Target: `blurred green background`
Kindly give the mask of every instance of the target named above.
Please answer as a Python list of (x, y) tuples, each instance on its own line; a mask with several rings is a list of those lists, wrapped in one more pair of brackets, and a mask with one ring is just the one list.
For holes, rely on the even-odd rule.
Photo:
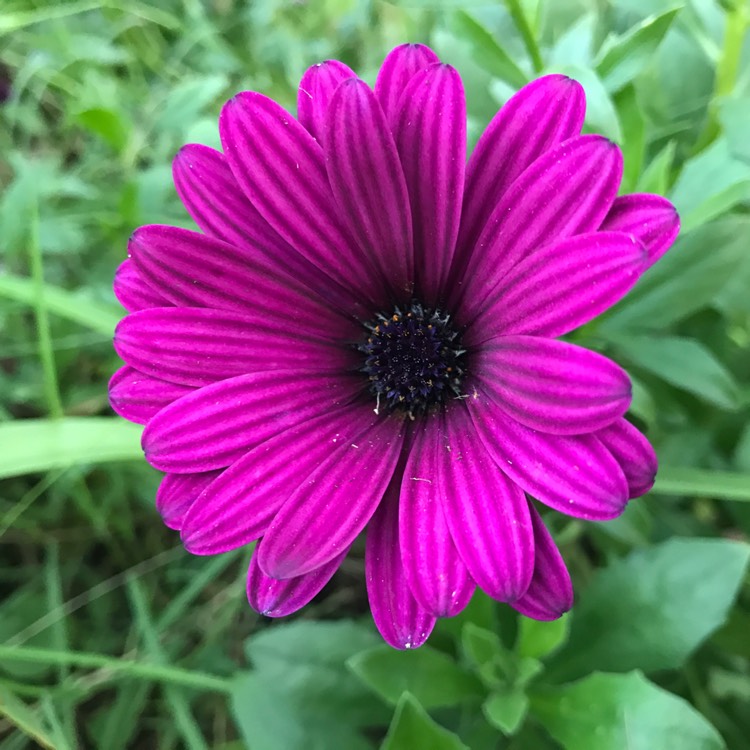
[[(747, 573), (750, 525), (750, 134), (750, 5), (744, 0), (446, 0), (366, 1), (348, 0), (84, 0), (68, 2), (2, 0), (0, 18), (0, 750), (33, 748), (323, 750), (494, 750), (705, 750), (750, 748), (750, 590)], [(112, 329), (122, 313), (111, 293), (111, 279), (134, 227), (153, 222), (191, 226), (171, 184), (170, 159), (185, 141), (218, 146), (216, 119), (221, 103), (239, 89), (260, 90), (293, 109), (297, 82), (307, 66), (327, 57), (341, 58), (371, 82), (387, 49), (406, 41), (423, 41), (462, 72), (467, 92), (472, 143), (510, 93), (541, 72), (563, 71), (583, 82), (589, 100), (587, 127), (617, 140), (625, 154), (624, 190), (667, 194), (680, 209), (684, 231), (676, 246), (613, 311), (574, 335), (584, 345), (606, 352), (629, 370), (636, 384), (632, 416), (656, 444), (662, 467), (655, 491), (630, 505), (621, 520), (595, 525), (553, 516), (549, 519), (577, 584), (575, 612), (555, 624), (532, 623), (479, 595), (459, 618), (441, 622), (426, 647), (412, 654), (383, 647), (368, 616), (360, 548), (314, 603), (290, 621), (272, 624), (249, 611), (243, 582), (250, 550), (209, 559), (187, 555), (152, 507), (159, 476), (141, 460), (137, 427), (111, 416), (105, 383), (119, 364), (111, 348)]]

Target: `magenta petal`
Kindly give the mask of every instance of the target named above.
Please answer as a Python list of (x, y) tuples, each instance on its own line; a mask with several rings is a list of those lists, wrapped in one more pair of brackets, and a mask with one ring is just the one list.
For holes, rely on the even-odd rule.
[(671, 202), (661, 196), (650, 194), (630, 194), (616, 198), (600, 229), (606, 231), (626, 232), (633, 235), (643, 244), (648, 254), (647, 266), (653, 265), (671, 246), (679, 233), (680, 227), (679, 215)]
[(270, 322), (262, 327), (255, 318), (226, 311), (201, 308), (155, 308), (131, 314), (120, 321), (115, 331), (114, 348), (126, 363), (152, 376), (183, 385), (200, 386), (260, 369), (296, 369), (302, 372), (343, 372), (357, 364), (356, 353), (329, 343), (311, 340)]
[(259, 548), (263, 542), (259, 542), (250, 562), (247, 580), (247, 595), (250, 606), (256, 611), (268, 617), (284, 617), (300, 609), (310, 602), (322, 589), (338, 569), (349, 550), (347, 550), (316, 570), (298, 577), (281, 580), (271, 578), (264, 573), (257, 562)]
[(428, 46), (420, 44), (404, 44), (393, 49), (386, 57), (380, 69), (375, 86), (375, 94), (378, 98), (388, 120), (392, 122), (398, 111), (405, 90), (412, 77), (422, 70), (433, 64), (441, 62), (438, 57)]
[(117, 414), (134, 423), (145, 424), (159, 411), (177, 399), (193, 391), (193, 388), (164, 381), (147, 375), (129, 366), (125, 366), (117, 370), (109, 382), (108, 388), (110, 405)]
[(480, 388), (475, 388), (471, 397), (465, 400), (478, 433), (496, 464), (525, 491), (547, 505), (565, 514), (589, 520), (609, 520), (621, 515), (628, 500), (628, 486), (622, 470), (609, 452), (594, 435), (564, 436), (541, 433), (523, 426), (506, 414), (489, 399)]
[(647, 439), (638, 429), (625, 419), (620, 419), (607, 427), (597, 432), (596, 436), (612, 454), (621, 467), (627, 480), (629, 489), (629, 497), (634, 498), (644, 495), (653, 487), (658, 467), (658, 460), (653, 448)]
[(195, 501), (205, 488), (211, 484), (221, 472), (216, 471), (202, 473), (190, 474), (167, 474), (162, 480), (156, 494), (156, 507), (166, 525), (171, 529), (181, 530), (185, 516)]
[(344, 229), (328, 180), (322, 148), (297, 120), (271, 99), (254, 92), (244, 92), (237, 95), (224, 106), (220, 119), (220, 131), (227, 159), (234, 175), (247, 196), (262, 216), (287, 242), (316, 267), (345, 286), (355, 286), (367, 299), (381, 301), (383, 293), (381, 280)]
[(405, 92), (403, 103), (394, 122), (394, 133), (407, 185), (413, 220), (416, 287), (427, 303), (436, 304), (451, 263), (459, 228), (463, 191), (466, 151), (466, 108), (463, 86), (459, 75), (451, 66), (437, 64), (416, 75)]
[(559, 435), (588, 433), (605, 427), (624, 415), (631, 403), (632, 387), (627, 373), (611, 360), (600, 354), (566, 342), (531, 336), (503, 336), (485, 343), (474, 356), (472, 367), (485, 393), (513, 418), (530, 428)]
[(468, 322), (483, 309), (486, 298), (505, 277), (513, 266), (529, 254), (548, 244), (574, 235), (597, 230), (616, 196), (622, 173), (622, 156), (617, 146), (601, 136), (587, 135), (571, 139), (544, 154), (522, 173), (507, 190), (493, 212), (477, 243), (462, 281), (463, 301), (462, 319)]
[(524, 492), (503, 473), (480, 444), (469, 415), (462, 404), (449, 410), (445, 418), (445, 434), (440, 446), (439, 469), (442, 507), (456, 546), (477, 585), (490, 596), (501, 601), (514, 601), (524, 594), (530, 584), (534, 567), (534, 539), (527, 501)]
[(477, 143), (468, 164), (459, 248), (462, 253), (470, 253), (496, 206), (515, 179), (540, 156), (550, 149), (580, 133), (585, 114), (585, 94), (579, 83), (565, 76), (557, 74), (542, 77), (528, 84), (506, 102), (493, 119)]
[(293, 494), (276, 515), (265, 535), (259, 558), (259, 564), (266, 574), (275, 578), (291, 578), (312, 571), (341, 554), (364, 528), (379, 504), (394, 472), (403, 441), (403, 424), (400, 419), (375, 417), (370, 410), (363, 410), (353, 415), (346, 432), (341, 435), (342, 444), (331, 442), (331, 453)]
[(569, 238), (542, 248), (514, 267), (500, 283), (466, 333), (464, 340), (467, 345), (475, 345), (495, 336), (511, 334), (531, 334), (550, 337), (560, 336), (588, 322), (620, 300), (634, 285), (646, 267), (646, 254), (641, 244), (630, 235), (622, 233), (597, 232)]
[(222, 473), (220, 478), (206, 489), (191, 509), (182, 527), (182, 541), (190, 553), (201, 555), (217, 554), (243, 546), (263, 536), (280, 508), (308, 479), (322, 462), (330, 456), (332, 449), (346, 440), (355, 440), (361, 427), (361, 407), (342, 409), (309, 420), (276, 435), (256, 446)]
[(326, 162), (331, 188), (349, 232), (356, 240), (398, 298), (411, 293), (413, 272), (412, 228), (407, 189), (396, 146), (382, 110), (370, 88), (360, 79), (350, 78), (337, 89), (331, 100), (326, 117)]
[(536, 555), (535, 553), (534, 574), (529, 588), (524, 596), (510, 605), (525, 616), (542, 621), (548, 621), (557, 619), (573, 607), (573, 589), (570, 577), (564, 562), (550, 534), (537, 511), (531, 505), (530, 509), (534, 530)]
[(305, 127), (312, 136), (322, 143), (324, 134), (326, 112), (332, 96), (337, 87), (346, 79), (356, 77), (356, 73), (346, 65), (336, 60), (328, 60), (311, 66), (304, 74), (299, 85), (297, 101), (297, 110), (299, 122)]
[(121, 305), (131, 312), (156, 307), (168, 306), (172, 304), (149, 284), (145, 280), (131, 259), (126, 259), (118, 268), (115, 274), (113, 286), (115, 295)]
[(373, 618), (379, 631), (387, 643), (397, 649), (417, 648), (426, 641), (436, 623), (436, 618), (419, 604), (412, 594), (404, 574), (399, 536), (399, 491), (402, 481), (398, 473), (393, 479), (370, 523), (367, 532), (365, 562), (366, 585)]
[(431, 428), (415, 431), (404, 473), (399, 503), (399, 538), (404, 572), (413, 595), (422, 606), (436, 616), (454, 616), (466, 607), (475, 589), (475, 585), (453, 541), (440, 501), (442, 494), (438, 469), (439, 422), (435, 421)]
[(183, 473), (203, 472), (228, 466), (260, 443), (289, 428), (351, 401), (360, 386), (359, 381), (345, 377), (305, 374), (287, 370), (254, 373), (240, 376), (204, 387), (180, 399), (159, 412), (150, 422), (144, 431), (142, 441), (147, 460), (156, 468), (166, 472)]

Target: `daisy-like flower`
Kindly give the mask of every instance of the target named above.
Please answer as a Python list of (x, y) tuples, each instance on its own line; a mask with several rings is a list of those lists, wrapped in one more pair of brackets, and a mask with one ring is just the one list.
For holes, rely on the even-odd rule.
[(300, 83), (297, 119), (261, 93), (241, 92), (224, 106), (219, 124), (224, 153), (197, 145), (184, 146), (174, 161), (175, 188), (202, 233), (166, 226), (143, 226), (133, 234), (114, 289), (130, 313), (118, 326), (114, 345), (126, 364), (110, 381), (111, 404), (123, 417), (146, 425), (142, 442), (148, 463), (166, 473), (157, 495), (157, 509), (194, 554), (218, 554), (258, 540), (246, 579), (249, 602), (269, 617), (290, 614), (311, 600), (332, 576), (357, 537), (366, 530), (365, 581), (375, 622), (386, 641), (399, 649), (423, 644), (438, 617), (456, 615), (478, 588), (533, 619), (554, 619), (573, 606), (570, 575), (533, 502), (581, 519), (610, 520), (652, 486), (657, 462), (648, 441), (625, 418), (632, 387), (622, 368), (600, 354), (558, 339), (616, 303), (675, 239), (679, 220), (670, 202), (652, 194), (617, 196), (623, 162), (618, 146), (598, 135), (580, 135), (586, 105), (581, 85), (562, 75), (549, 75), (527, 85), (497, 113), (466, 164), (466, 109), (460, 76), (424, 45), (404, 45), (387, 55), (373, 90), (340, 61), (310, 67)]

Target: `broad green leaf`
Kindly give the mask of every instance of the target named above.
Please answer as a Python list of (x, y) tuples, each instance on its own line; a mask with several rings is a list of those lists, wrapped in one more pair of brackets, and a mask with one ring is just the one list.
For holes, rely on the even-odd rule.
[(595, 67), (609, 93), (617, 91), (634, 79), (648, 63), (672, 24), (681, 7), (677, 7), (665, 12), (660, 15), (646, 19), (623, 36), (606, 44), (599, 56)]
[(99, 107), (85, 110), (77, 114), (76, 119), (87, 129), (103, 138), (115, 151), (120, 152), (126, 146), (128, 135), (128, 127), (123, 120), (122, 116), (113, 110)]
[(709, 349), (697, 340), (678, 337), (645, 335), (615, 336), (610, 339), (621, 358), (661, 378), (672, 385), (692, 393), (703, 400), (721, 408), (734, 409), (738, 406), (739, 389), (731, 374)]
[(659, 470), (653, 492), (670, 495), (680, 495), (729, 500), (750, 501), (750, 473), (705, 470), (688, 467), (677, 467), (661, 466)]
[(719, 119), (724, 129), (729, 151), (732, 156), (745, 162), (750, 162), (750, 143), (747, 135), (750, 130), (750, 96), (728, 98), (719, 104)]
[(484, 703), (482, 707), (485, 716), (491, 724), (507, 735), (512, 735), (520, 728), (528, 712), (529, 702), (527, 695), (520, 687), (499, 689), (491, 694)]
[(642, 192), (655, 193), (660, 195), (664, 195), (668, 192), (671, 182), (671, 172), (675, 154), (676, 146), (676, 141), (669, 141), (665, 147), (654, 157), (640, 176), (636, 186), (636, 192)]
[(750, 556), (750, 545), (722, 539), (673, 539), (655, 547), (635, 552), (598, 573), (591, 584), (581, 592), (572, 619), (570, 637), (565, 647), (554, 656), (548, 666), (548, 673), (556, 679), (574, 679), (594, 670), (625, 672), (634, 669), (649, 671), (679, 667), (691, 653), (723, 623), (741, 585)]
[(73, 466), (125, 460), (141, 460), (143, 455), (139, 440), (143, 427), (118, 418), (98, 417), (69, 417), (57, 420), (38, 419), (18, 420), (0, 425), (0, 445), (4, 446), (0, 454), (0, 478)]
[(386, 646), (380, 646), (355, 656), (348, 661), (348, 666), (369, 686), (388, 701), (395, 704), (404, 691), (409, 691), (426, 709), (452, 705), (481, 695), (483, 691), (482, 685), (477, 678), (461, 667), (449, 656), (427, 646), (411, 651), (398, 651)]
[[(91, 329), (109, 337), (113, 335), (115, 326), (124, 314), (116, 305), (110, 305), (86, 298), (81, 295), (46, 284), (44, 288), (44, 304), (49, 312)], [(33, 280), (6, 274), (0, 277), (0, 297), (31, 305), (35, 304), (36, 291)]]
[(457, 736), (435, 723), (410, 693), (405, 693), (400, 699), (386, 737), (381, 746), (381, 750), (468, 750)]
[(569, 619), (566, 615), (556, 620), (548, 622), (543, 622), (524, 617), (520, 619), (517, 649), (519, 654), (524, 657), (541, 658), (553, 652), (563, 644), (568, 636)]
[(745, 218), (731, 217), (703, 226), (680, 238), (672, 249), (648, 271), (627, 298), (615, 308), (613, 312), (600, 321), (598, 330), (603, 333), (612, 331), (662, 329), (713, 303), (721, 291), (730, 283), (747, 254), (747, 237), (750, 232), (750, 221)]
[(159, 131), (181, 133), (195, 121), (202, 110), (215, 100), (223, 90), (227, 88), (228, 83), (225, 77), (221, 75), (213, 75), (180, 82), (171, 90), (160, 110), (156, 125)]
[(624, 139), (621, 145), (624, 164), (622, 182), (620, 188), (621, 193), (633, 192), (642, 168), (645, 153), (646, 139), (646, 125), (642, 109), (637, 96), (635, 86), (629, 85), (622, 88), (615, 97), (615, 103), (622, 129)]
[(531, 710), (550, 733), (567, 750), (680, 750), (720, 750), (726, 746), (717, 731), (685, 700), (656, 686), (637, 671), (622, 675), (595, 674), (573, 684), (541, 691), (531, 696)]
[(556, 41), (549, 54), (549, 67), (554, 70), (558, 66), (578, 65), (587, 68), (591, 68), (597, 17), (595, 13), (587, 13), (570, 25)]
[(478, 65), (492, 75), (506, 82), (515, 88), (520, 88), (528, 82), (528, 78), (490, 32), (479, 22), (463, 10), (458, 10), (455, 15), (455, 20), (456, 29), (463, 39), (469, 43), (474, 59)]

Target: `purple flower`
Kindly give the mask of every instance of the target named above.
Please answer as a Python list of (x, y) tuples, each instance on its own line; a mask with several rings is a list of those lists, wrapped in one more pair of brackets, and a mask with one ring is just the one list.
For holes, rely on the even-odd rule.
[(248, 573), (248, 599), (255, 609), (270, 616), (288, 615), (311, 600), (332, 576), (357, 536), (366, 529), (366, 579), (374, 620), (387, 642), (400, 649), (421, 645), (439, 616), (456, 615), (477, 588), (533, 618), (553, 620), (572, 606), (571, 578), (530, 497), (577, 519), (610, 520), (653, 485), (657, 459), (645, 438), (624, 418), (632, 391), (626, 372), (602, 355), (558, 339), (616, 303), (674, 240), (680, 223), (671, 203), (655, 195), (617, 195), (623, 161), (618, 147), (598, 135), (580, 135), (586, 101), (580, 84), (559, 74), (528, 84), (497, 113), (466, 164), (466, 110), (459, 74), (423, 45), (404, 45), (387, 55), (373, 91), (344, 64), (332, 60), (309, 68), (299, 85), (298, 120), (260, 93), (241, 92), (225, 105), (219, 121), (224, 154), (194, 144), (182, 148), (173, 165), (178, 193), (203, 234), (163, 225), (137, 229), (114, 282), (117, 296), (130, 313), (118, 326), (114, 345), (126, 364), (110, 381), (112, 408), (126, 418), (146, 425), (142, 442), (148, 462), (166, 474), (156, 496), (159, 511), (193, 554), (219, 554), (259, 539)]

